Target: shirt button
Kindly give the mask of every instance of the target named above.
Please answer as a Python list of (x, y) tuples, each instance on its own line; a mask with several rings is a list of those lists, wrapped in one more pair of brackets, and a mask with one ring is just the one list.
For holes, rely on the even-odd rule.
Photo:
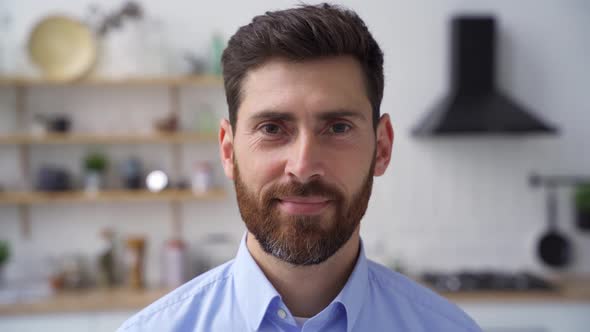
[(287, 317), (287, 313), (283, 309), (279, 309), (277, 312), (277, 314), (281, 319), (285, 319)]

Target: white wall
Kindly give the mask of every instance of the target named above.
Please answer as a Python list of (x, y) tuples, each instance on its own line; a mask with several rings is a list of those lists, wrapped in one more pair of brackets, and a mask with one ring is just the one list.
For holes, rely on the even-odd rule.
[[(376, 180), (373, 197), (363, 224), (363, 233), (370, 256), (377, 256), (380, 247), (389, 255), (402, 258), (410, 270), (476, 268), (528, 269), (546, 271), (535, 257), (535, 245), (546, 224), (543, 192), (528, 187), (527, 178), (532, 171), (561, 174), (576, 173), (590, 175), (590, 152), (586, 127), (590, 122), (588, 92), (590, 72), (590, 4), (585, 1), (341, 1), (361, 15), (385, 52), (386, 85), (382, 111), (391, 113), (396, 133), (393, 159), (387, 174)], [(410, 136), (410, 129), (448, 89), (448, 18), (459, 12), (491, 12), (497, 15), (501, 24), (499, 78), (501, 87), (517, 100), (560, 127), (562, 135), (550, 138), (464, 138), (418, 140)], [(98, 231), (102, 225), (114, 225), (122, 232), (144, 232), (150, 235), (150, 258), (149, 279), (154, 283), (158, 278), (157, 264), (160, 245), (170, 233), (167, 204), (128, 204), (37, 206), (32, 209), (33, 232), (31, 241), (23, 241), (20, 234), (16, 207), (0, 206), (0, 236), (13, 242), (17, 260), (73, 252), (94, 253), (98, 246)], [(257, 14), (267, 10), (288, 7), (293, 1), (208, 1), (143, 1), (149, 13), (165, 19), (172, 44), (178, 49), (191, 49), (204, 55), (212, 30), (220, 30), (227, 37)], [(104, 128), (104, 119), (95, 117), (103, 111), (123, 111), (135, 120), (134, 126), (163, 111), (166, 104), (165, 90), (156, 88), (104, 89), (82, 88), (71, 90), (52, 88), (33, 91), (30, 104), (37, 112), (62, 110), (75, 113), (80, 122), (89, 123), (94, 119)], [(231, 193), (229, 199), (219, 203), (188, 203), (184, 208), (186, 238), (194, 245), (209, 231), (229, 231), (237, 239), (244, 229)], [(44, 1), (4, 0), (2, 5), (17, 17), (15, 37), (23, 39), (31, 25), (48, 12), (62, 12), (82, 16), (89, 1)], [(568, 189), (560, 192), (559, 224), (574, 241), (576, 260), (567, 273), (590, 273), (590, 234), (581, 234), (574, 229)], [(54, 161), (79, 169), (78, 161), (85, 148), (35, 147), (33, 162)], [(185, 109), (198, 108), (200, 98), (206, 98), (222, 116), (226, 112), (221, 91), (189, 89), (183, 92)], [(122, 157), (131, 150), (151, 158), (151, 164), (168, 166), (166, 147), (145, 147), (137, 148), (110, 147), (109, 154)], [(17, 150), (12, 147), (0, 147), (0, 181), (8, 181), (18, 174)], [(4, 87), (0, 92), (0, 129), (9, 130), (14, 122), (14, 94)], [(187, 159), (217, 158), (215, 147), (185, 147)], [(111, 0), (99, 2), (104, 7), (120, 2)], [(230, 189), (232, 185), (219, 176), (219, 180)]]

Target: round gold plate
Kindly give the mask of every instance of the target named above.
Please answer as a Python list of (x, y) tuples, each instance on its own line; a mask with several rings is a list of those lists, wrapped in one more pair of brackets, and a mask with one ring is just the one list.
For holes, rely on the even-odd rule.
[(57, 80), (74, 80), (82, 77), (89, 72), (96, 60), (97, 48), (97, 44), (93, 33), (86, 25), (75, 19), (65, 16), (51, 16), (43, 19), (35, 26), (30, 34), (28, 42), (28, 49), (31, 59), (43, 72), (47, 78)]

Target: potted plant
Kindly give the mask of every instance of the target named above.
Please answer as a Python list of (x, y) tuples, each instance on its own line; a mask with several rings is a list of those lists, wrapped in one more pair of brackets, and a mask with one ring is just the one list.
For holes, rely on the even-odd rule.
[(88, 192), (96, 192), (104, 188), (104, 178), (108, 163), (105, 155), (101, 153), (97, 152), (92, 152), (86, 156), (84, 161), (85, 175), (85, 190)]
[(575, 201), (577, 221), (577, 225), (579, 229), (584, 230), (590, 230), (590, 183), (584, 184), (578, 186), (575, 191)]
[(4, 267), (10, 256), (10, 249), (8, 243), (5, 241), (0, 240), (0, 285), (2, 285), (4, 280)]

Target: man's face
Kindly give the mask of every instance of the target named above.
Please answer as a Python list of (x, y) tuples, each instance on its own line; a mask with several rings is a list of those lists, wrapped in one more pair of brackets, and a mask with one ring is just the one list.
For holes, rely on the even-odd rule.
[[(248, 73), (242, 84), (242, 102), (238, 111), (238, 119), (233, 137), (224, 139), (222, 134), (222, 159), (226, 149), (224, 165), (227, 176), (234, 179), (240, 212), (249, 232), (253, 234), (266, 252), (293, 265), (318, 264), (330, 257), (348, 240), (357, 228), (366, 209), (371, 190), (376, 158), (376, 137), (373, 127), (371, 105), (366, 94), (362, 70), (357, 61), (350, 57), (335, 57), (296, 63), (280, 59), (273, 59)], [(226, 121), (224, 130), (231, 131)], [(231, 144), (223, 144), (231, 139)]]

